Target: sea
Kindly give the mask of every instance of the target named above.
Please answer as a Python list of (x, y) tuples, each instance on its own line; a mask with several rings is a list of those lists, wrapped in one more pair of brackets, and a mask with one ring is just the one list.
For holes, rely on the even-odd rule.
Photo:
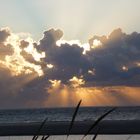
[[(75, 108), (41, 108), (39, 109), (18, 109), (0, 110), (0, 124), (15, 123), (24, 123), (41, 122), (45, 120), (47, 117), (47, 121), (55, 121), (53, 122), (60, 121), (71, 121)], [(104, 120), (140, 120), (140, 107), (138, 106), (136, 107), (118, 107), (110, 114), (106, 117), (105, 116)], [(75, 121), (86, 121), (95, 120), (98, 118), (113, 107), (80, 107), (80, 108), (78, 111)], [(108, 135), (100, 135), (102, 136), (98, 136), (96, 140), (140, 140), (140, 135), (112, 135), (114, 136)], [(32, 139), (32, 137), (26, 136), (12, 136), (10, 137), (0, 137), (0, 140), (25, 140)], [(52, 136), (47, 140), (61, 140), (66, 139), (66, 136)], [(71, 136), (67, 139), (72, 140), (81, 140), (79, 139), (83, 136), (78, 135), (80, 136)], [(93, 136), (92, 137), (91, 135), (86, 137), (85, 140), (87, 139), (92, 140)], [(42, 138), (40, 136), (40, 138), (38, 140)]]

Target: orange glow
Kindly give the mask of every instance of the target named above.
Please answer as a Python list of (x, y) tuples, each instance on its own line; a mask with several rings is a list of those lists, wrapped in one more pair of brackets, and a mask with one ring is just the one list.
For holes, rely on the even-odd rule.
[(48, 99), (45, 104), (45, 106), (52, 106), (52, 107), (56, 106), (60, 107), (73, 106), (81, 99), (82, 99), (82, 106), (117, 106), (134, 105), (138, 105), (140, 102), (140, 97), (139, 93), (140, 91), (140, 87), (124, 87), (126, 86), (118, 87), (81, 87), (73, 88), (70, 86), (68, 86), (61, 84), (56, 88), (56, 87), (51, 87), (49, 90), (50, 95), (49, 95)]
[(73, 78), (69, 80), (69, 81), (73, 88), (74, 87), (75, 88), (85, 84), (85, 81), (81, 78), (77, 78), (75, 75)]

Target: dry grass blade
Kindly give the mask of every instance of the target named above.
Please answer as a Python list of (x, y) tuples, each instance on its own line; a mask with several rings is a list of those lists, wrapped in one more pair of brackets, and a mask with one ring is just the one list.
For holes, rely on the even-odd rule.
[(75, 109), (74, 113), (72, 117), (71, 123), (69, 128), (67, 137), (68, 137), (70, 133), (72, 128), (77, 114), (82, 101), (81, 99)]
[(81, 140), (83, 140), (91, 131), (94, 127), (98, 125), (101, 120), (105, 118), (105, 117), (116, 109), (117, 108), (113, 108), (111, 109), (104, 114), (96, 120), (93, 124), (88, 130), (82, 138)]
[(38, 136), (33, 136), (32, 140), (37, 140), (38, 138)]
[(46, 140), (51, 136), (49, 135), (47, 136), (43, 136), (41, 140)]
[(33, 136), (32, 140), (37, 140), (39, 136), (39, 134), (41, 130), (45, 124), (47, 120), (47, 117), (41, 124), (36, 134), (36, 135)]
[(92, 140), (95, 140), (97, 138), (100, 128), (98, 128), (97, 131), (94, 136)]
[(131, 139), (133, 135), (131, 135), (125, 140), (130, 140)]

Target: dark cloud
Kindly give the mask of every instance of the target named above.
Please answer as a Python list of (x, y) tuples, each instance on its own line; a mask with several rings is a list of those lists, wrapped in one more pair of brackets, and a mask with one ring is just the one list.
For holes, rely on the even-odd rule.
[[(35, 43), (33, 45), (35, 49), (39, 52), (45, 52), (46, 56), (45, 58), (42, 58), (41, 62), (37, 62), (32, 55), (25, 51), (25, 49), (30, 43), (22, 39), (19, 46), (21, 50), (20, 55), (28, 62), (42, 67), (44, 74), (43, 76), (39, 77), (35, 71), (31, 74), (24, 73), (19, 75), (12, 75), (9, 66), (8, 68), (2, 65), (0, 67), (0, 90), (1, 88), (0, 97), (0, 108), (10, 108), (21, 107), (39, 107), (44, 106), (49, 96), (47, 88), (50, 86), (49, 80), (61, 80), (62, 84), (68, 85), (70, 82), (68, 81), (74, 77), (81, 78), (85, 81), (85, 86), (99, 86), (103, 87), (114, 86), (129, 86), (140, 87), (140, 34), (136, 32), (129, 34), (123, 33), (121, 29), (117, 29), (112, 32), (109, 36), (93, 36), (89, 41), (90, 46), (92, 47), (93, 43), (95, 39), (99, 40), (102, 44), (101, 46), (94, 48), (84, 54), (83, 53), (84, 49), (77, 44), (72, 44), (66, 43), (59, 46), (56, 45), (56, 42), (62, 38), (63, 32), (60, 30), (56, 30), (52, 29), (44, 32), (44, 37), (41, 39), (39, 44)], [(10, 34), (7, 30), (0, 30), (0, 60), (4, 60), (6, 55), (12, 55), (14, 51), (11, 44), (5, 45), (5, 41)], [(50, 69), (46, 66), (51, 63), (54, 67)], [(121, 94), (119, 94), (119, 98)], [(26, 68), (29, 69), (29, 67)], [(94, 73), (91, 72), (94, 71)]]
[[(47, 69), (47, 77), (50, 79), (57, 79), (66, 82), (74, 76), (78, 77), (83, 76), (87, 86), (89, 85), (94, 86), (92, 85), (101, 86), (118, 86), (122, 85), (129, 86), (139, 86), (140, 80), (139, 75), (140, 67), (136, 64), (140, 62), (140, 34), (136, 32), (129, 34), (124, 34), (120, 28), (115, 30), (108, 36), (95, 36), (89, 40), (89, 44), (92, 46), (95, 39), (99, 40), (102, 44), (100, 47), (93, 48), (84, 55), (83, 54), (83, 48), (82, 48), (76, 44), (71, 45), (67, 43), (62, 44), (58, 47), (55, 42), (63, 35), (62, 31), (52, 29), (44, 33), (44, 37), (40, 42), (39, 48), (46, 52), (45, 62), (49, 63), (54, 65), (54, 68), (50, 70)], [(94, 69), (95, 73), (96, 74), (92, 75), (88, 71)], [(124, 68), (129, 69), (124, 71)]]
[(3, 29), (1, 30), (0, 31), (0, 43), (3, 43), (8, 37), (9, 35), (10, 37), (10, 31), (7, 29)]
[(74, 76), (76, 76), (78, 77), (82, 75), (91, 68), (91, 64), (88, 60), (88, 58), (84, 55), (83, 54), (83, 48), (81, 48), (76, 44), (71, 45), (67, 43), (66, 44), (62, 44), (60, 47), (56, 45), (56, 41), (60, 39), (61, 38), (63, 34), (61, 30), (56, 30), (52, 29), (44, 33), (44, 37), (43, 38), (40, 42), (39, 48), (41, 48), (43, 52), (44, 50), (46, 54), (45, 62), (50, 64), (54, 65), (54, 68), (50, 70), (47, 69), (46, 73), (48, 74), (46, 76), (50, 79), (55, 79), (60, 80), (65, 83)]
[(40, 46), (39, 46), (42, 51), (48, 51), (48, 55), (49, 54), (49, 50), (56, 49), (54, 48), (55, 46), (56, 41), (60, 39), (63, 35), (63, 32), (62, 31), (58, 29), (58, 30), (51, 29), (49, 30), (44, 32), (44, 36), (42, 40), (40, 40)]
[[(119, 86), (117, 85), (135, 86), (139, 86), (140, 80), (140, 67), (136, 64), (140, 62), (140, 34), (135, 32), (129, 35), (123, 33), (121, 29), (115, 29), (108, 37), (104, 36), (95, 36), (89, 41), (91, 45), (92, 44), (94, 39), (98, 39), (102, 42), (102, 46), (98, 48), (94, 49), (93, 49), (87, 53), (88, 58), (89, 57), (93, 64), (93, 66), (95, 70), (96, 71), (94, 76), (93, 77), (86, 75), (86, 77), (85, 77), (87, 81), (91, 81), (97, 85), (105, 86), (110, 85)], [(125, 71), (124, 67), (125, 68), (127, 69)]]
[(24, 84), (21, 89), (18, 93), (17, 95), (17, 99), (16, 99), (18, 103), (15, 104), (20, 104), (22, 108), (23, 106), (26, 107), (35, 107), (39, 108), (40, 107), (44, 107), (46, 102), (47, 102), (47, 99), (49, 95), (47, 89), (47, 88), (49, 85), (49, 81), (44, 77), (40, 77), (36, 78)]
[(0, 59), (4, 59), (6, 55), (12, 55), (14, 52), (13, 47), (10, 45), (5, 45), (2, 43), (0, 43)]
[(29, 44), (30, 43), (24, 40), (21, 40), (20, 42), (20, 46), (18, 46), (22, 49), (27, 48)]
[[(12, 68), (12, 66), (14, 63), (16, 67), (20, 69), (20, 66), (18, 65), (16, 66), (16, 63), (18, 63), (21, 61), (17, 62), (18, 57), (13, 58), (13, 61), (11, 62), (11, 66), (9, 67), (6, 66), (6, 62), (7, 63), (5, 59), (6, 56), (12, 56), (15, 51), (16, 47), (15, 49), (9, 41), (9, 44), (6, 43), (6, 39), (10, 36), (10, 32), (7, 30), (5, 29), (0, 31), (0, 61), (2, 61), (3, 63), (0, 62), (0, 108), (18, 108), (38, 107), (43, 107), (45, 103), (48, 96), (47, 90), (46, 89), (48, 84), (48, 80), (44, 77), (39, 77), (36, 71), (34, 71), (31, 67), (27, 66), (24, 66), (24, 69), (27, 69), (32, 71), (34, 73), (30, 73), (28, 74), (24, 72), (18, 75), (14, 75), (12, 70), (11, 71), (10, 67)], [(24, 59), (31, 64), (34, 64), (39, 66), (42, 63), (35, 61), (35, 60), (32, 55), (32, 54), (27, 53), (24, 49), (29, 45), (29, 42), (22, 40), (19, 47), (21, 48), (21, 50), (20, 55), (23, 56)], [(22, 60), (21, 62), (21, 67), (22, 65)]]
[[(37, 62), (33, 56), (33, 54), (26, 51), (25, 48), (27, 48), (29, 46), (29, 42), (24, 40), (21, 40), (20, 42), (20, 46), (19, 46), (21, 50), (20, 55), (27, 61), (34, 64), (38, 65), (42, 62)], [(35, 45), (34, 48), (36, 49)]]
[(38, 107), (42, 107), (44, 106), (48, 96), (47, 89), (46, 89), (48, 84), (46, 83), (48, 83), (46, 79), (46, 78), (43, 77), (33, 78), (38, 76), (34, 74), (29, 74), (17, 76), (12, 76), (11, 72), (5, 68), (1, 67), (0, 68), (0, 104), (0, 108), (19, 108)]
[(78, 77), (82, 75), (86, 72), (91, 68), (91, 65), (87, 58), (87, 57), (82, 54), (83, 50), (83, 49), (76, 45), (74, 45), (70, 46), (69, 44), (65, 44), (58, 48), (57, 45), (55, 51), (52, 51), (51, 54), (52, 54), (51, 56), (47, 55), (46, 61), (54, 65), (54, 69), (51, 71), (50, 72), (47, 76), (52, 79), (52, 78), (55, 79), (63, 81), (65, 81), (65, 82), (72, 78), (73, 76), (77, 76)]
[(24, 57), (25, 60), (31, 63), (36, 63), (36, 61), (35, 61), (33, 56), (31, 55), (33, 54), (30, 54), (24, 50), (22, 50), (20, 54)]
[(9, 35), (10, 37), (10, 32), (6, 29), (2, 29), (4, 30), (0, 30), (0, 59), (4, 59), (6, 55), (12, 55), (13, 51), (14, 53), (12, 46), (9, 44), (5, 45), (4, 43), (8, 37)]

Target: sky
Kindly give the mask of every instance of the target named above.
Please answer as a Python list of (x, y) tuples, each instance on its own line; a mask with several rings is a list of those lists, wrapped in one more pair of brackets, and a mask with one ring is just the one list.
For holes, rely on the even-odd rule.
[(140, 105), (140, 29), (140, 18), (139, 9), (140, 1), (138, 0), (83, 0), (39, 0), (0, 0), (0, 92), (0, 108), (29, 108), (52, 107), (67, 107), (76, 105), (78, 101), (82, 99), (82, 106), (135, 106)]
[(135, 31), (140, 31), (139, 22), (140, 24), (140, 18), (139, 9), (140, 1), (138, 0), (98, 0), (41, 0), (0, 0), (0, 26), (3, 27), (7, 26), (11, 28), (14, 32), (30, 32), (35, 40), (39, 40), (42, 36), (42, 32), (51, 28), (57, 28), (62, 29), (65, 33), (63, 38), (67, 40), (73, 40), (78, 39), (82, 42), (87, 42), (88, 39), (94, 34), (98, 35), (109, 34), (113, 29), (121, 27), (125, 32), (129, 33)]

